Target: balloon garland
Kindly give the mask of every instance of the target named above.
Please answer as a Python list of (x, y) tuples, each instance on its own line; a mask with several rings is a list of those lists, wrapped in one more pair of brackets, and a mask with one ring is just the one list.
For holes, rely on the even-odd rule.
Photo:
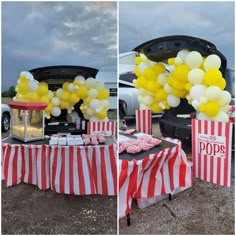
[[(142, 54), (134, 59), (136, 64), (134, 71), (137, 76), (137, 79), (133, 81), (134, 85), (138, 90), (138, 98), (140, 105), (140, 109), (149, 109), (154, 112), (161, 112), (172, 107), (177, 107), (180, 103), (180, 98), (186, 98), (191, 106), (192, 105), (198, 114), (198, 119), (228, 122), (229, 120), (227, 113), (231, 99), (231, 94), (223, 89), (226, 87), (226, 82), (219, 69), (221, 65), (221, 59), (215, 54), (210, 55), (205, 58), (197, 51), (189, 51), (185, 49), (180, 51), (179, 51), (176, 57), (168, 59), (168, 64), (151, 62), (144, 54)], [(166, 66), (169, 71), (169, 73), (166, 72)]]
[(109, 106), (108, 98), (109, 96), (109, 91), (106, 89), (103, 81), (97, 81), (91, 77), (86, 79), (82, 76), (76, 76), (72, 83), (66, 82), (63, 84), (62, 88), (57, 89), (56, 91), (52, 91), (48, 89), (48, 84), (44, 82), (39, 82), (34, 79), (33, 75), (29, 72), (24, 71), (20, 73), (20, 76), (15, 87), (16, 95), (13, 99), (14, 101), (29, 102), (34, 102), (38, 101), (46, 103), (47, 107), (45, 108), (46, 118), (50, 119), (51, 115), (55, 117), (60, 116), (62, 109), (67, 109), (67, 112), (70, 113), (74, 110), (74, 105), (81, 100), (82, 98), (83, 102), (80, 107), (85, 119), (92, 121), (108, 121), (107, 113)]

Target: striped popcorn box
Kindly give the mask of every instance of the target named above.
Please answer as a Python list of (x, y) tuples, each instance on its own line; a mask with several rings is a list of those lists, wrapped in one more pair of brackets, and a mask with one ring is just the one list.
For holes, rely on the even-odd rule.
[(151, 110), (136, 110), (136, 130), (140, 132), (148, 134), (152, 134), (152, 121)]
[(109, 121), (105, 122), (99, 121), (95, 121), (93, 122), (88, 122), (87, 133), (88, 134), (101, 134), (115, 136), (116, 134), (116, 121)]
[(192, 146), (193, 168), (194, 176), (203, 180), (220, 185), (227, 187), (230, 187), (231, 177), (231, 164), (232, 130), (232, 123), (228, 122), (218, 122), (202, 120), (192, 119)]

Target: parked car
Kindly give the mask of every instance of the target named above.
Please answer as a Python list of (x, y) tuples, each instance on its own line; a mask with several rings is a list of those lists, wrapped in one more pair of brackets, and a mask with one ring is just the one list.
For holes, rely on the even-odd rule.
[[(52, 66), (37, 68), (28, 71), (34, 76), (34, 79), (40, 82), (47, 82), (49, 90), (55, 91), (60, 88), (62, 88), (63, 82), (73, 82), (75, 77), (79, 75), (83, 76), (86, 79), (90, 77), (96, 78), (96, 73), (97, 75), (98, 70), (94, 68), (80, 66), (66, 65), (60, 65), (56, 66)], [(62, 108), (61, 115), (57, 117), (53, 117), (50, 119), (45, 119), (45, 134), (60, 132), (73, 132), (74, 129), (73, 125), (67, 125), (62, 124), (67, 122), (67, 110)], [(76, 111), (83, 120), (84, 116), (80, 109), (80, 105), (84, 102), (81, 100), (74, 105), (74, 111)], [(48, 124), (53, 122), (57, 122), (62, 123), (57, 126), (54, 125), (52, 126)]]
[(136, 75), (133, 73), (124, 73), (126, 74), (121, 74), (119, 78), (119, 112), (122, 117), (129, 116), (134, 116), (135, 114), (135, 109), (136, 111), (139, 107), (138, 94), (138, 90), (134, 87), (133, 80), (136, 79)]
[(10, 108), (9, 106), (5, 104), (1, 104), (1, 111), (2, 123), (1, 121), (2, 125), (1, 123), (2, 128), (2, 132), (8, 132), (10, 129)]

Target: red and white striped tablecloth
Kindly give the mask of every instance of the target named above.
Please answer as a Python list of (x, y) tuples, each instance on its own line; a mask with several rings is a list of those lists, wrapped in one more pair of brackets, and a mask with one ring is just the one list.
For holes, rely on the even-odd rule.
[(181, 148), (181, 144), (179, 140), (167, 139), (169, 141), (177, 143), (178, 145), (172, 148), (165, 149), (158, 153), (151, 155), (147, 156), (145, 159), (137, 161), (135, 160), (131, 161), (123, 160), (119, 160), (119, 218), (123, 217), (129, 213), (131, 208), (132, 199), (150, 198), (155, 196), (159, 196), (170, 193), (173, 193), (175, 189), (182, 187), (191, 187), (193, 183), (193, 177), (191, 167), (191, 163), (187, 160), (186, 155)]
[(37, 145), (23, 145), (2, 143), (2, 177), (5, 181), (5, 186), (8, 187), (22, 182), (35, 185), (44, 190), (50, 188), (54, 191), (60, 193), (81, 195), (92, 194), (113, 195), (117, 195), (117, 156), (116, 152), (117, 148), (116, 144), (100, 146), (82, 146), (78, 147), (72, 146), (59, 146)]

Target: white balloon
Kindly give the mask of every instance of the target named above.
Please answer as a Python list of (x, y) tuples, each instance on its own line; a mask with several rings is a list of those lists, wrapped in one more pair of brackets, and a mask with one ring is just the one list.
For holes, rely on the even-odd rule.
[(165, 83), (164, 87), (164, 91), (169, 94), (171, 94), (173, 89), (168, 83)]
[(88, 120), (92, 122), (98, 121), (98, 119), (96, 117), (92, 117)]
[(60, 116), (61, 112), (61, 109), (58, 107), (56, 106), (52, 108), (51, 114), (55, 117), (56, 117)]
[(148, 106), (150, 106), (153, 102), (153, 98), (152, 97), (147, 95), (147, 97), (146, 95), (143, 99), (143, 103)]
[(87, 94), (88, 96), (89, 97), (93, 99), (97, 97), (98, 93), (99, 92), (95, 89), (89, 89)]
[(91, 108), (88, 108), (87, 110), (87, 114), (90, 116), (94, 116), (95, 115), (95, 111)]
[(204, 96), (200, 98), (200, 104), (206, 104), (208, 101), (208, 99)]
[(203, 82), (205, 73), (204, 71), (198, 68), (194, 68), (196, 69), (192, 69), (188, 74), (188, 80), (191, 84), (195, 85), (197, 84), (201, 84)]
[(200, 100), (201, 97), (205, 95), (206, 89), (206, 87), (202, 85), (195, 85), (191, 88), (190, 93), (190, 95), (192, 99)]
[(183, 64), (183, 59), (182, 58), (177, 56), (174, 60), (174, 64), (177, 65)]
[(143, 54), (141, 52), (139, 56), (144, 60), (147, 60), (148, 58)]
[(98, 99), (95, 99), (91, 100), (91, 102), (89, 104), (90, 107), (94, 109), (98, 108), (100, 104)]
[(229, 117), (227, 113), (222, 111), (219, 111), (217, 115), (214, 117), (213, 118), (214, 121), (221, 122), (229, 122)]
[(203, 65), (205, 70), (206, 71), (213, 68), (219, 69), (221, 65), (221, 61), (220, 57), (214, 54), (210, 54), (212, 55), (207, 56), (205, 60)]
[(169, 105), (169, 106), (173, 107), (177, 107), (180, 103), (180, 99), (179, 98), (175, 96), (170, 94), (170, 95), (167, 96), (167, 102)]
[(48, 98), (51, 99), (53, 98), (54, 94), (50, 89), (48, 92)]
[(223, 92), (222, 90), (218, 101), (221, 106), (223, 106), (230, 103), (231, 99), (232, 99), (231, 94), (227, 91), (224, 90)]
[(164, 85), (167, 81), (168, 77), (165, 73), (161, 73), (161, 75), (160, 73), (157, 79), (157, 81), (160, 85)]
[(84, 84), (85, 83), (85, 79), (84, 76), (79, 75), (77, 76), (76, 76), (74, 80), (78, 80), (81, 84)]
[(185, 63), (188, 67), (192, 69), (197, 68), (201, 66), (202, 62), (203, 61), (202, 56), (199, 52), (195, 51), (191, 51), (193, 52), (189, 52), (186, 57), (185, 59)]
[(210, 86), (206, 89), (205, 96), (208, 100), (214, 101), (218, 100), (221, 94), (221, 89), (217, 86)]
[(199, 105), (200, 104), (198, 100), (194, 99), (192, 102), (192, 106), (197, 110)]
[(150, 107), (142, 103), (140, 103), (140, 110), (149, 110), (150, 108)]
[(148, 91), (143, 88), (140, 88), (138, 91), (139, 94), (143, 96), (147, 95), (147, 93)]
[(67, 88), (68, 91), (72, 93), (75, 91), (75, 87), (73, 83), (70, 83)]
[(60, 88), (56, 90), (56, 96), (59, 98), (62, 96), (63, 90), (64, 89)]
[(28, 87), (30, 91), (34, 91), (37, 90), (38, 86), (39, 86), (39, 82), (36, 80), (32, 80), (28, 83)]
[(184, 60), (189, 52), (189, 50), (185, 49), (180, 50), (177, 54), (177, 57), (179, 57), (183, 59)]
[(149, 64), (145, 62), (141, 62), (138, 67), (140, 72), (143, 74), (145, 69), (150, 66)]
[(60, 99), (57, 97), (53, 97), (51, 101), (51, 103), (54, 105), (52, 106), (56, 106), (55, 107), (60, 105)]
[(107, 100), (101, 100), (100, 102), (101, 106), (105, 107), (106, 108), (110, 107), (109, 106), (109, 101)]
[(85, 82), (86, 86), (89, 88), (96, 88), (96, 80), (94, 78), (90, 77), (86, 79)]
[(31, 81), (35, 79), (34, 78), (32, 74), (28, 71), (24, 71), (20, 73), (20, 76), (24, 76)]
[(219, 109), (224, 112), (228, 112), (230, 107), (228, 104), (223, 106)]
[(206, 115), (202, 112), (201, 112), (197, 114), (197, 119), (202, 120), (206, 120), (210, 121), (212, 119)]

